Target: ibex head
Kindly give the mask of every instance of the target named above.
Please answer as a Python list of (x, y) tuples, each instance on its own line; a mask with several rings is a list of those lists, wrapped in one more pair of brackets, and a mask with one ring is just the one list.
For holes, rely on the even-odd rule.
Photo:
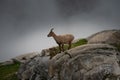
[(52, 28), (47, 36), (50, 37), (52, 37), (53, 36), (53, 32), (54, 28)]

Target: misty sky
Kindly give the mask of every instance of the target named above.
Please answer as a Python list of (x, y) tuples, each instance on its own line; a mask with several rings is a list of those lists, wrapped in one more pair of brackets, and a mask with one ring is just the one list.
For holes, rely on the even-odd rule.
[(52, 38), (48, 38), (47, 35), (48, 34), (52, 24), (54, 28), (54, 32), (57, 34), (63, 34), (70, 33), (74, 35), (76, 39), (79, 38), (84, 38), (90, 36), (90, 35), (99, 31), (110, 29), (120, 29), (120, 0), (0, 0), (0, 61), (2, 61), (7, 60), (11, 58), (25, 53), (34, 52), (38, 51), (39, 52), (43, 49), (58, 45), (55, 42)]

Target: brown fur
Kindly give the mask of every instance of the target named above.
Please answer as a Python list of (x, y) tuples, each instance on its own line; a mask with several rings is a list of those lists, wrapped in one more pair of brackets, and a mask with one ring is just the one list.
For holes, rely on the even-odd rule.
[(74, 36), (71, 34), (60, 35), (56, 35), (53, 31), (53, 27), (50, 32), (47, 36), (49, 37), (53, 37), (58, 45), (59, 45), (60, 52), (63, 51), (64, 51), (64, 44), (68, 44), (69, 45), (68, 49), (72, 48), (71, 47), (71, 44), (74, 39)]

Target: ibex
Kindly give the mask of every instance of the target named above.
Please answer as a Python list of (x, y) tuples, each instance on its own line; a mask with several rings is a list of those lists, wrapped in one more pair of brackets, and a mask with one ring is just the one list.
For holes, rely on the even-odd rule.
[(71, 34), (60, 35), (56, 35), (53, 31), (54, 28), (52, 28), (47, 36), (49, 37), (53, 37), (56, 42), (59, 46), (60, 53), (62, 49), (63, 52), (64, 50), (64, 44), (68, 44), (69, 45), (68, 49), (72, 48), (71, 47), (71, 44), (74, 39), (74, 36)]

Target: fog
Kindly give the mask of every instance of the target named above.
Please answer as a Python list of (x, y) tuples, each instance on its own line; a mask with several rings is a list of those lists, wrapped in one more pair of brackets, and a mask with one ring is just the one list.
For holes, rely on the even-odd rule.
[(118, 0), (89, 0), (91, 1), (85, 0), (0, 0), (0, 61), (4, 61), (16, 56), (26, 53), (33, 52), (39, 52), (43, 49), (51, 47), (57, 45), (54, 40), (53, 38), (48, 38), (47, 35), (48, 34), (50, 29), (54, 26), (54, 32), (57, 34), (63, 34), (70, 33), (74, 35), (76, 39), (81, 38), (85, 38), (96, 32), (104, 30), (113, 29), (120, 29), (120, 4), (119, 6), (120, 1)]

